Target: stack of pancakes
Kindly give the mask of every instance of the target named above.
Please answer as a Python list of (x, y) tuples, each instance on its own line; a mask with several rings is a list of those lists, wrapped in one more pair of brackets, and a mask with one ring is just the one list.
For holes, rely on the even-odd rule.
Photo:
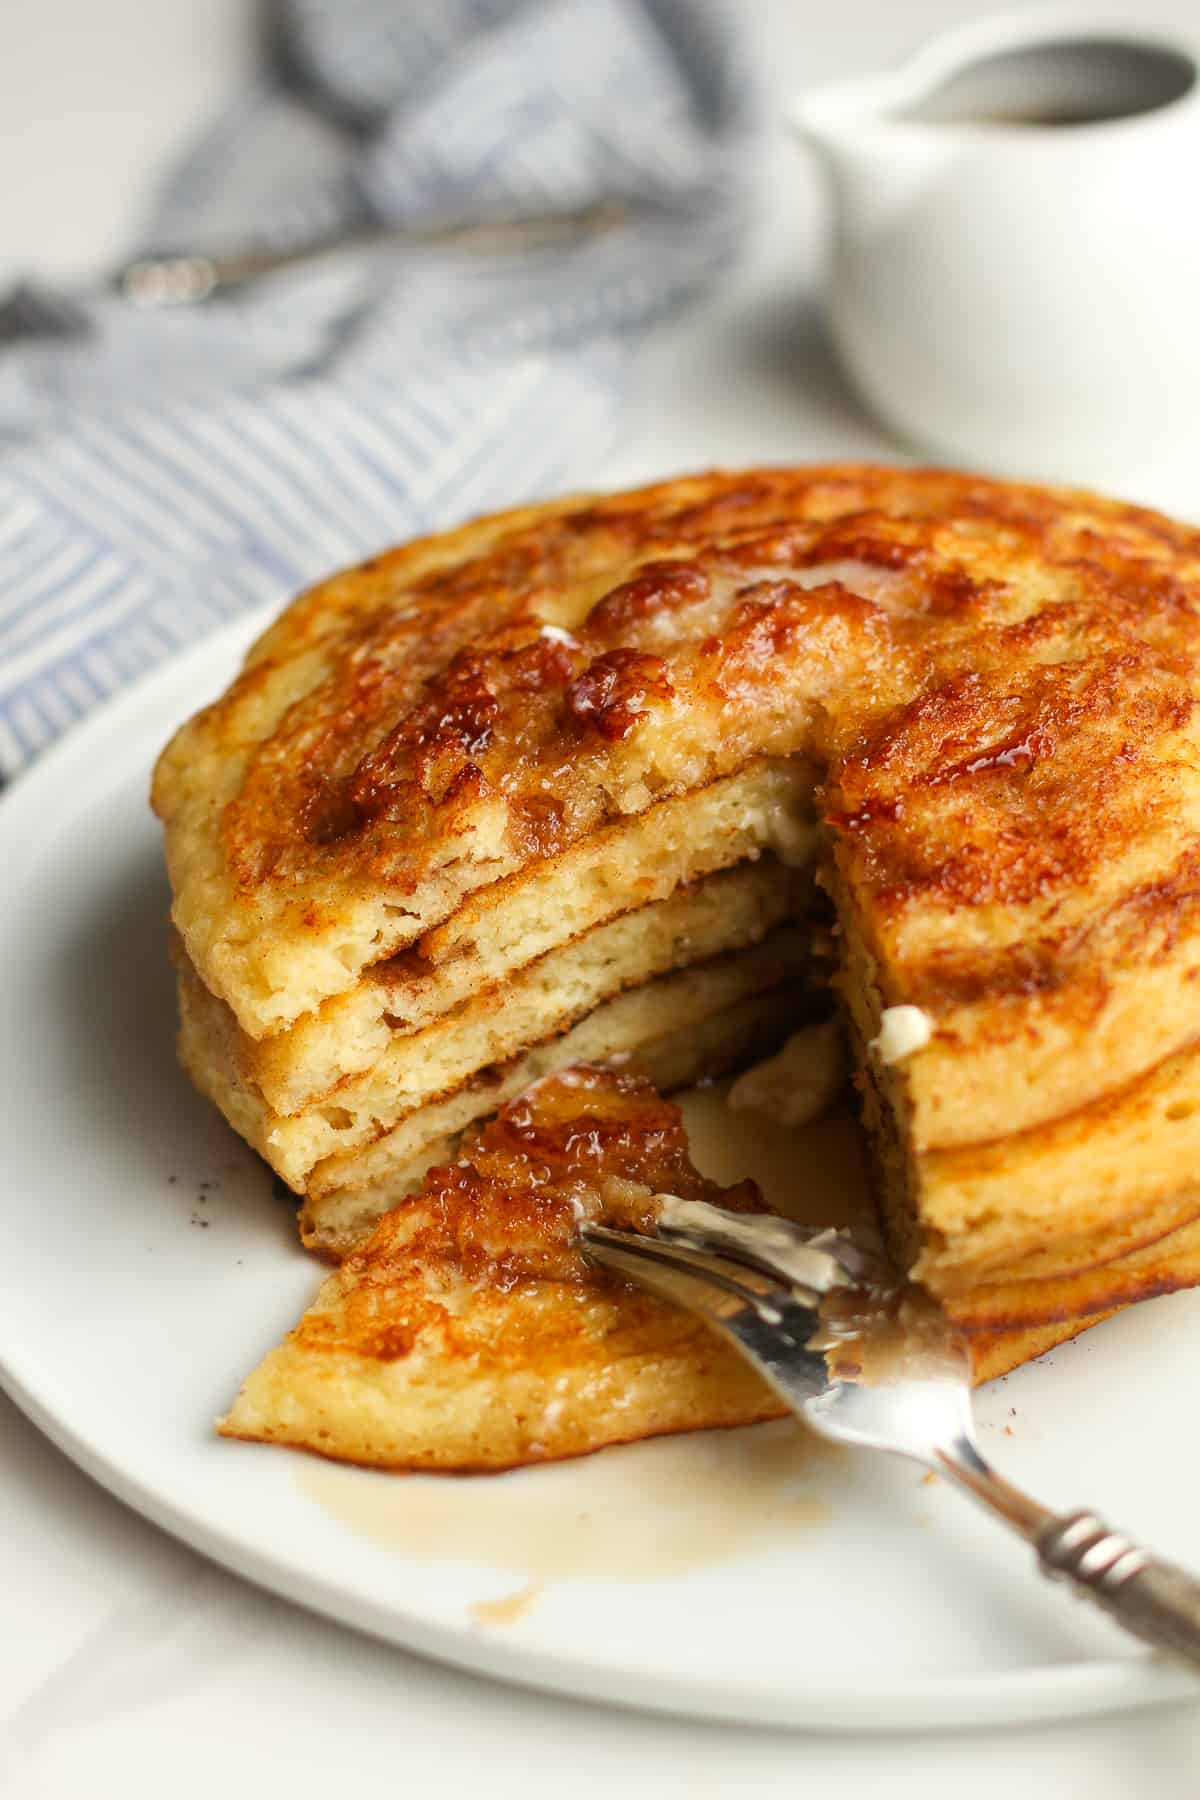
[[(807, 1015), (830, 966), (856, 1062), (882, 1210), (896, 1256), (981, 1338), (1006, 1337), (1014, 1361), (1131, 1299), (1200, 1279), (1200, 1072), (1193, 1019), (1200, 965), (1200, 736), (1195, 701), (1200, 625), (1200, 533), (1095, 497), (927, 471), (840, 466), (700, 476), (602, 500), (565, 499), (488, 519), (389, 553), (302, 596), (259, 641), (230, 691), (177, 734), (155, 774), (174, 893), (185, 1061), (195, 1080), (300, 1195), (306, 1241), (341, 1256), (478, 1122), (539, 1076), (579, 1061), (629, 1064), (670, 1088), (754, 1057)], [(895, 1063), (880, 1055), (880, 1020), (896, 1006), (918, 1008), (927, 1041)]]

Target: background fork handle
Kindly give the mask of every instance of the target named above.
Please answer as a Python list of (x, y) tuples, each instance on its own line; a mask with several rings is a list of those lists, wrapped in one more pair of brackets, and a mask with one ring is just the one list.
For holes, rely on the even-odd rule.
[(1071, 1584), (1077, 1593), (1086, 1594), (1123, 1627), (1153, 1647), (1169, 1651), (1200, 1670), (1200, 1582), (1178, 1566), (1156, 1558), (1085, 1510), (1051, 1518), (1032, 1538), (1043, 1573)]

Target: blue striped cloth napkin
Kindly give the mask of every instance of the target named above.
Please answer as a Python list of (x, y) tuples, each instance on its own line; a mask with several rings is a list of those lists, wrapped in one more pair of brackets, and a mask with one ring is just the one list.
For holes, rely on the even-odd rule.
[(733, 17), (715, 0), (283, 0), (270, 65), (172, 175), (145, 238), (149, 244), (188, 247), (301, 242), (370, 222), (566, 207), (613, 195), (638, 203), (632, 223), (580, 246), (485, 258), (420, 249), (381, 258), (349, 255), (273, 277), (237, 297), (168, 312), (139, 312), (109, 293), (57, 296), (29, 285), (0, 305), (0, 773), (11, 774), (95, 704), (222, 620), (265, 600), (281, 601), (328, 570), (428, 527), (587, 479), (613, 437), (634, 333), (707, 283), (732, 254), (746, 210), (745, 174), (754, 108)]

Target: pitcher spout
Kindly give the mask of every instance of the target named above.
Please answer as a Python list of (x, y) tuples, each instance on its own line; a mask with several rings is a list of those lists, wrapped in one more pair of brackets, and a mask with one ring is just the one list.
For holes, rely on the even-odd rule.
[(905, 104), (909, 97), (889, 78), (881, 77), (829, 86), (802, 98), (793, 111), (791, 123), (797, 136), (814, 152), (830, 183), (839, 229), (853, 237), (887, 227), (915, 204), (948, 168), (958, 152), (950, 134), (920, 127), (905, 118)]

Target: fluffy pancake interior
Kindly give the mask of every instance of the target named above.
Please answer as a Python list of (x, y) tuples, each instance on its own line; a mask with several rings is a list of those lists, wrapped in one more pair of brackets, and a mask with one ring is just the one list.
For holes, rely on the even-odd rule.
[[(471, 998), (622, 914), (639, 911), (703, 881), (705, 877), (766, 854), (795, 869), (810, 869), (815, 859), (814, 774), (797, 761), (761, 763), (699, 792), (659, 803), (641, 815), (616, 823), (560, 854), (480, 891), (410, 950), (374, 965), (354, 988), (335, 997), (285, 1031), (257, 1040), (242, 1033), (241, 1064), (270, 1107), (280, 1115), (300, 1111), (345, 1079), (374, 1067), (396, 1036), (416, 1032)], [(636, 944), (629, 950), (630, 976), (636, 973)]]
[[(430, 1028), (455, 1073), (448, 1078), (445, 1065), (421, 1062), (423, 1033), (398, 1040), (411, 1058), (416, 1091), (381, 1081), (342, 1089), (320, 1108), (291, 1118), (279, 1118), (246, 1076), (242, 1060), (244, 1039), (230, 1010), (207, 991), (185, 959), (179, 965), (182, 1061), (200, 1087), (288, 1182), (310, 1194), (346, 1183), (360, 1187), (400, 1163), (408, 1163), (431, 1139), (464, 1124), (551, 1066), (624, 1057), (658, 1041), (702, 1026), (710, 1016), (794, 982), (808, 968), (811, 931), (785, 924), (760, 936), (792, 882), (791, 873), (763, 865), (717, 878), (729, 900), (740, 891), (744, 905), (714, 907), (685, 894), (658, 906), (667, 910), (658, 950), (668, 964), (706, 958), (618, 993), (575, 1021), (574, 1015), (543, 1011), (540, 992), (548, 965), (592, 950), (556, 952), (527, 973), (526, 993), (537, 1003), (529, 1017), (520, 1013), (520, 1029), (510, 1030), (513, 1014), (506, 991), (498, 1010), (489, 996)], [(653, 907), (621, 918), (593, 933), (627, 943), (646, 923), (657, 934), (665, 915)], [(619, 990), (628, 971), (620, 959), (600, 961), (600, 972)], [(715, 955), (704, 954), (741, 936), (747, 946)], [(695, 932), (683, 933), (678, 919), (696, 916)]]
[(259, 1078), (260, 1046), (233, 1025), (239, 1069), (272, 1116), (270, 1143), (293, 1166), (301, 1153), (307, 1168), (328, 1154), (350, 1150), (431, 1098), (452, 1091), (481, 1068), (509, 1059), (532, 1043), (564, 1031), (606, 999), (721, 953), (753, 945), (815, 901), (812, 878), (763, 857), (677, 888), (664, 899), (625, 911), (512, 972), (505, 980), (475, 986), (462, 1001), (414, 1030), (386, 1030), (381, 1048), (366, 1068), (330, 1079), (314, 1100), (288, 1113), (278, 1113)]

